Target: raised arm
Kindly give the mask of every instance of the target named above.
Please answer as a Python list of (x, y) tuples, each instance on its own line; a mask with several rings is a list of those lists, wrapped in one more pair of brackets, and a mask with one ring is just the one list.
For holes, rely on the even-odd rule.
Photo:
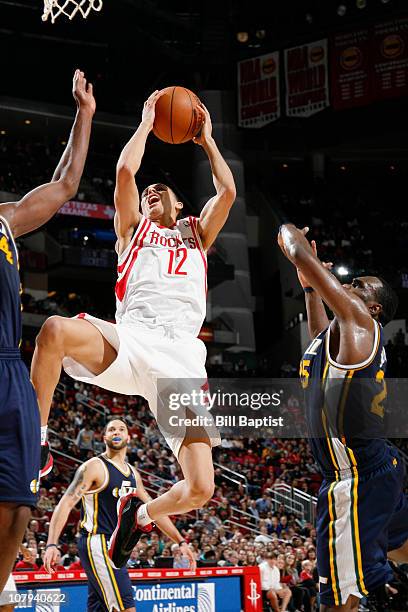
[(114, 224), (119, 243), (119, 253), (125, 249), (133, 234), (140, 220), (141, 215), (139, 209), (139, 195), (134, 175), (138, 172), (145, 151), (145, 147), (148, 136), (152, 129), (155, 117), (155, 105), (162, 92), (155, 90), (144, 104), (141, 122), (135, 133), (123, 149), (119, 158), (116, 169), (116, 183), (114, 201), (116, 210)]
[(285, 255), (297, 268), (307, 280), (309, 284), (319, 295), (324, 302), (333, 312), (340, 327), (340, 343), (337, 360), (341, 363), (352, 364), (364, 361), (370, 354), (372, 350), (374, 334), (374, 324), (371, 314), (362, 299), (354, 293), (345, 288), (329, 270), (319, 260), (305, 237), (306, 229), (300, 230), (291, 224), (285, 224), (280, 229), (278, 240), (279, 245)]
[[(299, 281), (305, 293), (305, 297), (307, 316), (309, 334), (311, 339), (314, 339), (321, 332), (328, 327), (330, 321), (329, 321), (323, 301), (320, 296), (311, 286), (309, 281), (299, 268), (297, 269)], [(316, 243), (313, 239), (310, 244), (314, 255), (317, 257), (317, 248)], [(322, 262), (322, 264), (326, 269), (330, 271), (333, 265), (331, 262)]]
[(60, 500), (53, 513), (50, 524), (47, 543), (47, 547), (44, 557), (44, 567), (50, 573), (54, 572), (53, 566), (55, 563), (56, 554), (59, 538), (69, 516), (71, 511), (81, 498), (88, 492), (98, 488), (102, 484), (104, 477), (104, 472), (100, 461), (93, 458), (79, 467), (72, 482)]
[[(189, 558), (191, 571), (195, 571), (196, 567), (196, 560), (193, 552), (183, 538), (181, 534), (169, 517), (165, 517), (155, 521), (160, 530), (171, 540), (180, 545), (180, 549), (181, 553)], [(153, 499), (146, 490), (139, 473), (134, 468), (134, 472), (137, 484), (137, 493), (139, 498), (143, 503), (147, 503)]]
[(211, 198), (204, 207), (200, 215), (198, 229), (204, 249), (207, 250), (214, 242), (227, 219), (231, 208), (236, 198), (236, 191), (234, 179), (231, 170), (222, 156), (212, 136), (212, 126), (210, 114), (202, 103), (202, 108), (205, 115), (204, 123), (200, 135), (193, 139), (195, 143), (201, 145), (207, 154), (211, 167), (216, 195)]
[(67, 201), (73, 197), (77, 192), (87, 156), (91, 130), (92, 120), (95, 110), (95, 101), (91, 84), (87, 84), (83, 71), (76, 70), (73, 81), (73, 95), (77, 104), (77, 113), (66, 148), (56, 169), (51, 182), (38, 187), (27, 194), (18, 202), (0, 205), (0, 214), (6, 218), (15, 237), (17, 237), (32, 231), (46, 223), (63, 205)]

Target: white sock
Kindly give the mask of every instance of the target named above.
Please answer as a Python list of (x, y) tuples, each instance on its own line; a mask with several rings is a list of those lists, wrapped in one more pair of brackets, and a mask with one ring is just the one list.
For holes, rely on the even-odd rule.
[(141, 506), (140, 507), (137, 512), (137, 522), (139, 527), (144, 527), (148, 525), (153, 522), (153, 521), (149, 515), (146, 503)]
[(48, 427), (46, 424), (45, 426), (41, 426), (41, 445), (45, 445), (47, 441), (47, 431)]

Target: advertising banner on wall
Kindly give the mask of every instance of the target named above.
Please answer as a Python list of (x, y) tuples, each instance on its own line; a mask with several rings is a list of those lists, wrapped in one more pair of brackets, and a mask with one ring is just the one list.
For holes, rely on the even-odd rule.
[(285, 50), (286, 109), (287, 116), (308, 117), (323, 110), (329, 106), (328, 52), (328, 46), (327, 39), (317, 41)]
[(279, 52), (274, 52), (238, 62), (238, 125), (242, 127), (259, 128), (278, 119), (280, 115), (279, 67)]
[(331, 81), (332, 105), (336, 111), (369, 104), (373, 99), (373, 93), (371, 73), (371, 38), (369, 29), (362, 29), (357, 31), (340, 33), (334, 36), (331, 42)]

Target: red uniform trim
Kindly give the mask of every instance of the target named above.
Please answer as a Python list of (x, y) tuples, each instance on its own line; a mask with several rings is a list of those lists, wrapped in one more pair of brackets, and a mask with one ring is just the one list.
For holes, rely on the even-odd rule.
[(205, 283), (205, 292), (207, 296), (207, 269), (208, 269), (206, 257), (201, 245), (200, 239), (199, 239), (196, 225), (197, 219), (190, 216), (189, 218), (190, 224), (195, 241), (198, 249), (202, 258), (203, 263), (204, 267)]
[(139, 245), (136, 246), (131, 252), (132, 257), (125, 274), (121, 279), (117, 281), (115, 288), (115, 293), (120, 302), (122, 301), (125, 295), (128, 281), (129, 277), (138, 255), (138, 253), (142, 247), (148, 231), (150, 229), (151, 223), (147, 221), (147, 225), (143, 234), (139, 241)]
[[(136, 244), (142, 232), (145, 227), (146, 223), (149, 221), (145, 218), (137, 230), (133, 239), (133, 244)], [(120, 265), (118, 265), (117, 270), (119, 274), (123, 271), (133, 251), (133, 249), (131, 248), (124, 262)], [(131, 243), (129, 244), (132, 244), (132, 240)]]

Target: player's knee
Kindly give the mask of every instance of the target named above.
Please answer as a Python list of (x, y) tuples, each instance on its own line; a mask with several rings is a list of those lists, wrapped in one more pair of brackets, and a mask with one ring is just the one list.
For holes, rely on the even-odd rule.
[(197, 482), (190, 485), (190, 497), (193, 509), (199, 509), (203, 507), (212, 497), (214, 492), (214, 482)]
[(64, 318), (57, 315), (55, 315), (48, 318), (43, 325), (36, 339), (36, 342), (38, 346), (50, 348), (51, 346), (55, 349), (59, 347), (63, 344), (63, 338)]

